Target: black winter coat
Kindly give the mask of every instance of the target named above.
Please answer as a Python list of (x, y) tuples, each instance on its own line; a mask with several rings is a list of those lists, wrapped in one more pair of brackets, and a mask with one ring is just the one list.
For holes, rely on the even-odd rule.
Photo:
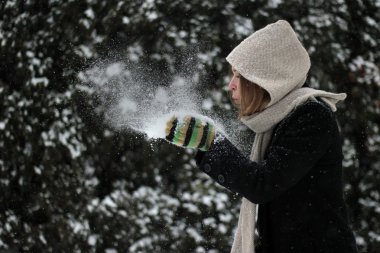
[(309, 101), (299, 106), (277, 125), (274, 130), (271, 141), (266, 151), (264, 160), (258, 163), (251, 161), (226, 139), (214, 143), (208, 152), (198, 152), (196, 159), (200, 169), (223, 186), (255, 203), (259, 204), (258, 223), (259, 240), (256, 244), (257, 253), (348, 253), (357, 252), (354, 236), (349, 227), (346, 209), (343, 197), (342, 166), (342, 141), (334, 114), (328, 106), (322, 102)]

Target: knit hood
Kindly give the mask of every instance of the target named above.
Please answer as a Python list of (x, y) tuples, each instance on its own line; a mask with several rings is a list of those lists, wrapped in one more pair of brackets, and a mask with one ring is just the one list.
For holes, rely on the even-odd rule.
[(291, 91), (302, 86), (306, 80), (310, 65), (310, 59), (307, 52), (298, 39), (296, 34), (288, 22), (284, 20), (280, 20), (275, 23), (269, 25), (257, 31), (243, 41), (228, 55), (226, 59), (243, 77), (265, 89), (270, 94), (270, 101), (267, 108), (276, 103)]

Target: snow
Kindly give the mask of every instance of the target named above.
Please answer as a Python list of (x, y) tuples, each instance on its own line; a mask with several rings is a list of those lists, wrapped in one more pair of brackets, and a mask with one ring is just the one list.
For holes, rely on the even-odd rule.
[(231, 214), (232, 213), (220, 213), (219, 216), (220, 221), (228, 223), (229, 221), (230, 223), (233, 218)]
[(358, 235), (355, 236), (355, 237), (357, 245), (365, 245), (366, 243), (363, 237)]
[(153, 206), (151, 209), (147, 210), (147, 214), (153, 216), (155, 216), (159, 214), (159, 208), (157, 206)]
[(377, 22), (372, 18), (368, 16), (366, 16), (365, 19), (367, 23), (371, 26), (375, 27), (375, 29), (378, 25), (378, 22)]
[(130, 23), (130, 19), (127, 17), (123, 17), (122, 19), (122, 23), (128, 25)]
[(49, 134), (50, 132), (50, 130), (47, 134), (47, 132), (43, 132), (42, 131), (41, 136), (44, 142), (44, 145), (45, 147), (54, 146), (54, 144), (51, 139), (52, 139), (50, 134)]
[(205, 195), (207, 196), (202, 196), (202, 200), (201, 198), (203, 204), (205, 204), (207, 206), (211, 206), (213, 198), (214, 197), (210, 196)]
[(195, 229), (190, 227), (191, 228), (187, 228), (186, 231), (189, 235), (191, 237), (198, 243), (203, 241), (204, 239)]
[(153, 21), (158, 18), (158, 14), (155, 12), (147, 12), (146, 15), (149, 21)]
[(205, 110), (211, 110), (213, 106), (213, 102), (211, 98), (206, 98), (208, 99), (204, 99), (202, 103), (202, 108)]
[(129, 98), (125, 97), (124, 98), (123, 97), (119, 103), (119, 107), (121, 108), (123, 114), (132, 113), (137, 112), (137, 103)]
[(112, 208), (116, 208), (118, 205), (108, 196), (106, 196), (103, 200), (101, 204), (108, 206)]
[[(73, 159), (79, 157), (82, 151), (82, 144), (78, 141), (74, 139), (71, 139), (72, 134), (68, 132), (58, 133), (58, 138), (62, 144), (66, 146), (68, 148)], [(70, 138), (70, 142), (69, 140)]]
[(170, 102), (170, 98), (167, 90), (166, 90), (162, 87), (158, 87), (155, 93), (154, 100), (155, 103), (162, 104), (164, 105)]
[(363, 76), (358, 77), (357, 80), (359, 82), (369, 84), (376, 83), (374, 84), (380, 85), (380, 72), (379, 68), (374, 62), (369, 59), (362, 58), (364, 57), (362, 56), (358, 56), (352, 60), (348, 65), (351, 71), (354, 72), (360, 72), (363, 70), (365, 71)]
[(199, 208), (195, 204), (191, 203), (184, 203), (183, 206), (185, 208), (190, 212), (193, 213), (201, 214), (201, 212)]
[(105, 248), (105, 253), (118, 253), (118, 251), (116, 249), (112, 248), (107, 248), (106, 250)]
[(90, 246), (94, 246), (96, 245), (97, 237), (99, 236), (95, 235), (91, 235), (89, 236), (87, 241)]
[(40, 241), (44, 244), (47, 245), (47, 243), (46, 239), (43, 234), (40, 234), (39, 237)]
[[(119, 129), (128, 128), (145, 134), (150, 139), (165, 138), (166, 134), (165, 132), (166, 124), (173, 116), (180, 117), (187, 115), (193, 116), (216, 125), (220, 129), (224, 128), (220, 122), (215, 121), (204, 115), (203, 110), (210, 111), (214, 100), (208, 99), (201, 100), (198, 93), (196, 84), (192, 83), (192, 78), (181, 75), (174, 75), (171, 83), (167, 86), (153, 86), (157, 82), (154, 76), (149, 75), (150, 69), (142, 66), (131, 69), (128, 63), (120, 62), (114, 62), (93, 67), (77, 75), (84, 82), (89, 81), (94, 83), (93, 87), (97, 90), (101, 97), (103, 92), (112, 98), (107, 97), (107, 103), (111, 103), (106, 112), (107, 120), (110, 125)], [(219, 92), (218, 97), (221, 101), (221, 93)], [(218, 52), (214, 50), (210, 53), (215, 54)]]
[(201, 246), (197, 246), (197, 247), (195, 251), (197, 253), (202, 253), (206, 252), (206, 249), (205, 248)]
[(216, 227), (216, 222), (215, 218), (211, 217), (207, 218), (204, 218), (203, 220), (203, 224), (207, 226), (210, 226), (214, 228)]
[(268, 6), (270, 6), (272, 8), (277, 8), (278, 6), (279, 5), (283, 3), (283, 1), (281, 0), (271, 0), (268, 2)]
[(68, 222), (74, 233), (78, 233), (80, 231), (84, 229), (83, 223), (82, 225), (80, 222), (79, 222), (73, 219), (69, 219), (71, 220), (68, 220)]
[(31, 61), (32, 65), (39, 66), (41, 65), (41, 60), (37, 58), (32, 58)]
[(85, 14), (88, 18), (92, 19), (96, 18), (95, 17), (94, 11), (90, 8), (91, 9), (87, 9), (85, 12)]
[(188, 36), (188, 32), (186, 31), (181, 31), (178, 33), (181, 38), (184, 38)]
[(34, 170), (36, 174), (41, 175), (41, 168), (40, 170), (39, 166), (34, 166)]
[(197, 57), (200, 61), (202, 64), (207, 65), (212, 65), (215, 58), (218, 54), (220, 50), (221, 49), (217, 48), (218, 47), (214, 48), (210, 51), (205, 52), (201, 52), (197, 53)]
[(26, 51), (25, 55), (30, 58), (33, 58), (35, 54), (33, 53), (35, 52), (30, 51)]
[(237, 33), (245, 37), (246, 36), (251, 35), (249, 34), (253, 33), (253, 28), (252, 21), (250, 18), (246, 18), (237, 16), (235, 18), (235, 29)]
[(151, 120), (143, 130), (147, 134), (148, 138), (156, 139), (159, 138), (165, 138), (166, 134), (165, 132), (166, 124), (171, 118), (171, 115), (169, 114), (165, 114), (167, 115), (163, 115)]
[(141, 46), (137, 44), (133, 44), (135, 45), (129, 46), (127, 52), (128, 52), (128, 56), (129, 60), (136, 62), (137, 62), (144, 53), (143, 54), (143, 50)]
[(380, 234), (378, 234), (372, 231), (371, 230), (368, 234), (368, 236), (374, 240), (374, 241), (379, 242), (380, 242)]
[(1, 7), (5, 9), (11, 8), (15, 8), (17, 4), (17, 1), (5, 1), (3, 4), (5, 3), (5, 6)]
[(90, 22), (88, 21), (90, 20), (84, 19), (80, 19), (79, 22), (81, 24), (87, 29), (89, 29), (91, 26)]
[(46, 87), (48, 85), (49, 81), (50, 80), (45, 77), (33, 77), (32, 79), (31, 77), (30, 83), (35, 86), (36, 85), (40, 83), (41, 83)]
[(123, 64), (120, 62), (115, 62), (117, 63), (110, 64), (106, 69), (106, 74), (109, 78), (110, 77), (116, 76), (121, 74), (124, 68)]
[(218, 228), (219, 232), (223, 233), (221, 234), (225, 234), (229, 231), (228, 230), (226, 226), (227, 225), (222, 224), (218, 224)]
[[(129, 252), (141, 252), (137, 249), (139, 249), (139, 247), (143, 247), (148, 245), (152, 245), (152, 241), (153, 241), (151, 237), (144, 237), (137, 241), (129, 247), (128, 253)], [(110, 252), (108, 253), (112, 253), (114, 252)]]
[(151, 9), (155, 7), (155, 1), (153, 0), (145, 0), (142, 5), (141, 8), (147, 10), (147, 9)]
[(91, 49), (88, 46), (84, 45), (80, 45), (79, 47), (81, 51), (81, 52), (83, 55), (84, 56), (87, 58), (89, 58), (93, 57), (93, 53)]
[(123, 217), (128, 217), (128, 213), (124, 210), (119, 210), (118, 213), (120, 215)]

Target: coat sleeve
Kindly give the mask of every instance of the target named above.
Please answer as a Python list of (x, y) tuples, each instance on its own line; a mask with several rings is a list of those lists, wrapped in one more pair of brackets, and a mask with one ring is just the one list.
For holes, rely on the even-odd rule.
[(266, 151), (266, 159), (260, 162), (254, 162), (242, 155), (240, 151), (227, 139), (219, 140), (215, 141), (212, 147), (206, 152), (197, 153), (196, 160), (200, 169), (223, 186), (255, 203), (265, 203), (276, 197), (294, 185), (307, 174), (323, 155), (327, 150), (331, 141), (331, 135), (333, 123), (335, 119), (331, 110), (317, 103), (310, 103), (307, 105), (303, 105), (298, 108), (287, 118), (281, 124), (276, 131), (273, 141)]

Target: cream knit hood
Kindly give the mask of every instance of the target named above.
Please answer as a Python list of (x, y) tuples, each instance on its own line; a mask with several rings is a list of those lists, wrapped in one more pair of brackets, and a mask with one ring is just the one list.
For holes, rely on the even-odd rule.
[(296, 88), (300, 88), (305, 82), (310, 66), (310, 59), (308, 53), (297, 38), (297, 36), (288, 22), (284, 20), (280, 20), (277, 22), (269, 25), (257, 31), (243, 41), (227, 56), (226, 60), (244, 77), (248, 80), (264, 88), (269, 94), (271, 99), (267, 107), (274, 104), (291, 91)]

